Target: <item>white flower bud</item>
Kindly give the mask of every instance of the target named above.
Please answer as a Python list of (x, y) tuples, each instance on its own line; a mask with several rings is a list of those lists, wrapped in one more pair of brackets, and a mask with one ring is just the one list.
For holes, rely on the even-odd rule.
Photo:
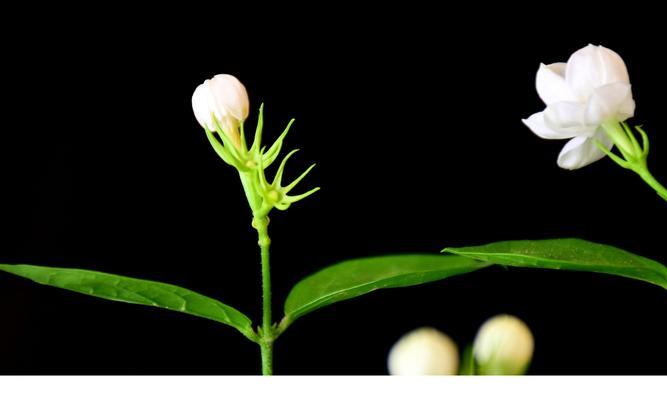
[(213, 117), (217, 120), (225, 134), (237, 148), (240, 144), (239, 126), (247, 118), (249, 111), (249, 99), (245, 88), (241, 82), (232, 75), (224, 74), (219, 74), (199, 85), (195, 90), (192, 97), (192, 105), (195, 116), (200, 125), (207, 128), (214, 133), (217, 129)]
[(498, 315), (486, 321), (479, 330), (474, 342), (473, 353), (481, 374), (490, 375), (515, 375), (524, 373), (532, 357), (534, 346), (534, 341), (532, 333), (526, 324), (518, 318), (508, 315)]
[(407, 333), (391, 348), (388, 360), (388, 368), (391, 375), (454, 375), (458, 373), (459, 356), (456, 344), (448, 336), (433, 328), (424, 327)]

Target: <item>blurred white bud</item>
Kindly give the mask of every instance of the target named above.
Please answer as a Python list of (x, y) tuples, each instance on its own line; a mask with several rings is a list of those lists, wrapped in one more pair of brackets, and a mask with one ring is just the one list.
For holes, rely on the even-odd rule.
[(523, 374), (527, 368), (532, 358), (534, 347), (534, 341), (532, 333), (526, 324), (518, 318), (508, 315), (498, 315), (486, 321), (479, 330), (474, 342), (473, 349), (474, 356), (480, 373), (486, 375), (512, 375)]
[(200, 125), (207, 128), (212, 132), (218, 131), (213, 117), (217, 120), (224, 133), (238, 149), (240, 142), (239, 126), (247, 118), (249, 111), (249, 102), (248, 95), (244, 86), (238, 79), (231, 75), (225, 74), (219, 74), (199, 85), (195, 90), (192, 97), (192, 105), (195, 116)]
[(433, 328), (424, 327), (415, 330), (403, 335), (390, 351), (388, 359), (388, 368), (391, 375), (454, 375), (458, 373), (459, 356), (456, 344), (448, 336)]

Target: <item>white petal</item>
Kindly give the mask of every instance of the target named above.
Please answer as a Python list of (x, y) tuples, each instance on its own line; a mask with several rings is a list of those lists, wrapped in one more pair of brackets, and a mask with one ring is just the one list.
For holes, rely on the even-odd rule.
[(542, 138), (547, 139), (566, 139), (575, 136), (575, 134), (569, 133), (558, 132), (552, 129), (547, 126), (544, 120), (544, 112), (539, 112), (532, 115), (529, 118), (521, 120), (525, 125), (530, 128), (533, 133)]
[(588, 126), (585, 122), (585, 114), (586, 108), (585, 104), (574, 102), (561, 102), (548, 105), (544, 112), (544, 121), (547, 127), (562, 134), (567, 134), (571, 136), (591, 136), (595, 133), (596, 126)]
[(566, 63), (564, 62), (559, 62), (555, 63), (552, 63), (544, 66), (546, 67), (557, 74), (563, 78), (565, 77)]
[(567, 63), (565, 77), (567, 83), (580, 100), (585, 101), (591, 96), (595, 88), (611, 83), (620, 82), (629, 83), (629, 79), (626, 67), (623, 61), (619, 55), (611, 50), (600, 46), (595, 46), (589, 45), (573, 53)]
[(635, 106), (635, 102), (631, 95), (620, 105), (616, 119), (619, 121), (623, 121), (634, 116)]
[(205, 83), (198, 85), (192, 96), (192, 105), (195, 116), (198, 122), (202, 127), (206, 127), (210, 130), (215, 131), (211, 118), (210, 100), (211, 96)]
[(536, 76), (536, 88), (539, 96), (547, 105), (558, 102), (565, 101), (575, 101), (576, 99), (565, 79), (565, 73), (566, 63), (552, 63), (554, 64), (547, 65), (541, 64)]
[(599, 130), (592, 138), (584, 137), (576, 137), (570, 140), (564, 147), (558, 157), (558, 165), (562, 168), (570, 170), (581, 168), (603, 158), (605, 155), (595, 144), (594, 140), (599, 140), (606, 148), (610, 149), (613, 145), (611, 141), (603, 131)]
[(606, 84), (620, 82), (628, 84), (630, 83), (629, 76), (626, 65), (620, 55), (612, 50), (602, 46), (598, 46), (598, 52), (601, 62), (604, 66), (605, 74), (604, 81)]
[(225, 110), (225, 113), (230, 115), (241, 122), (247, 118), (249, 111), (249, 99), (245, 88), (241, 82), (234, 76), (226, 74), (218, 74), (211, 79), (211, 83), (212, 91), (215, 97), (218, 107)]
[(208, 95), (209, 106), (210, 112), (214, 114), (217, 120), (220, 121), (227, 117), (229, 113), (225, 105), (223, 100), (225, 96), (225, 92), (224, 88), (221, 89), (212, 79), (206, 79), (204, 84), (208, 89), (206, 92)]
[(585, 120), (588, 125), (599, 125), (611, 119), (622, 121), (630, 117), (634, 114), (634, 102), (632, 99), (632, 94), (630, 85), (626, 83), (618, 82), (596, 88), (589, 100), (586, 111)]

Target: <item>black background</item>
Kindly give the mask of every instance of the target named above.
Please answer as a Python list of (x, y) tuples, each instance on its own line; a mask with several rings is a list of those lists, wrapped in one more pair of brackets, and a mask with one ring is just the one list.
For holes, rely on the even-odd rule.
[[(302, 187), (322, 186), (321, 192), (283, 212), (273, 211), (271, 222), (275, 315), (280, 318), (282, 301), (296, 281), (326, 265), (348, 258), (388, 253), (437, 252), (445, 246), (475, 245), (497, 240), (575, 237), (611, 244), (665, 262), (666, 205), (637, 177), (606, 159), (574, 172), (558, 169), (555, 159), (565, 141), (545, 141), (532, 134), (519, 120), (544, 108), (533, 87), (539, 62), (565, 61), (572, 52), (589, 43), (602, 44), (619, 52), (627, 62), (637, 105), (634, 123), (642, 123), (651, 136), (650, 166), (658, 179), (667, 180), (667, 124), (664, 117), (665, 85), (659, 26), (597, 15), (544, 18), (548, 11), (528, 10), (507, 19), (486, 8), (485, 14), (426, 10), (315, 9), (295, 8), (262, 20), (255, 9), (241, 13), (202, 8), (198, 13), (125, 10), (64, 10), (35, 21), (34, 14), (5, 15), (23, 22), (5, 29), (1, 158), (0, 261), (86, 268), (173, 283), (216, 297), (260, 321), (260, 280), (256, 240), (236, 173), (216, 157), (191, 112), (191, 93), (200, 82), (218, 73), (234, 73), (249, 90), (252, 112), (247, 126), (254, 126), (257, 106), (265, 102), (265, 138), (274, 139), (291, 116), (297, 119), (285, 148), (302, 148), (287, 168), (291, 177), (314, 161), (319, 164)], [(493, 268), (423, 286), (380, 291), (320, 310), (296, 322), (276, 343), (275, 372), (281, 374), (385, 374), (387, 350), (403, 333), (424, 325), (437, 327), (465, 346), (485, 319), (501, 312), (517, 315), (528, 323), (537, 339), (532, 374), (666, 374), (667, 300), (664, 289), (637, 281), (597, 274)], [(259, 350), (230, 327), (172, 312), (110, 302), (42, 286), (4, 273), (0, 278), (0, 372), (27, 374), (256, 374), (259, 370)]]

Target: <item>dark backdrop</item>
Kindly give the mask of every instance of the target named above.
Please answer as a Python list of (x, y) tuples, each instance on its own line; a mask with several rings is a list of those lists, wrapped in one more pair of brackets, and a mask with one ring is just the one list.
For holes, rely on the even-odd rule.
[[(637, 105), (635, 123), (643, 123), (651, 138), (650, 166), (657, 177), (667, 181), (667, 124), (664, 117), (664, 66), (654, 48), (661, 46), (654, 26), (588, 16), (543, 20), (546, 10), (506, 19), (487, 9), (485, 15), (427, 10), (369, 11), (321, 8), (272, 15), (269, 25), (254, 11), (200, 10), (200, 14), (99, 10), (68, 11), (7, 15), (25, 22), (5, 29), (1, 158), (0, 261), (87, 268), (177, 284), (219, 298), (260, 321), (260, 280), (256, 241), (237, 175), (215, 155), (192, 114), (190, 101), (195, 85), (217, 73), (232, 73), (244, 82), (252, 99), (249, 126), (253, 126), (260, 101), (265, 103), (266, 139), (274, 139), (291, 116), (297, 119), (285, 145), (302, 149), (287, 168), (291, 177), (314, 161), (319, 164), (303, 186), (321, 185), (322, 192), (284, 212), (273, 212), (271, 221), (275, 314), (280, 318), (282, 299), (299, 279), (329, 264), (352, 257), (405, 252), (438, 252), (442, 247), (481, 244), (497, 240), (578, 237), (614, 245), (665, 262), (664, 227), (667, 222), (667, 206), (640, 179), (606, 159), (576, 172), (560, 170), (555, 160), (564, 142), (538, 139), (519, 120), (543, 108), (533, 86), (539, 62), (565, 61), (569, 54), (590, 42), (616, 49), (627, 61)], [(667, 296), (662, 288), (637, 281), (587, 273), (492, 268), (424, 286), (380, 291), (318, 311), (299, 320), (276, 342), (275, 371), (281, 374), (384, 374), (388, 348), (405, 332), (426, 324), (445, 331), (462, 346), (471, 341), (481, 322), (498, 313), (511, 313), (527, 321), (537, 338), (532, 374), (666, 374)], [(259, 371), (259, 350), (231, 328), (178, 313), (110, 302), (42, 286), (3, 273), (0, 277), (0, 373), (57, 374), (253, 374)]]

